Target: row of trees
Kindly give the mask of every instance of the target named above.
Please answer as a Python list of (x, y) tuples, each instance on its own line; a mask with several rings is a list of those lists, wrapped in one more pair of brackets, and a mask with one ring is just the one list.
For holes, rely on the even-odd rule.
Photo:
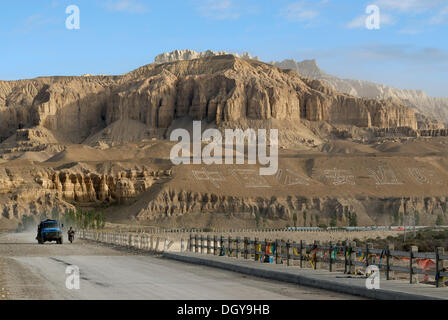
[(103, 212), (97, 212), (94, 210), (83, 210), (79, 209), (73, 210), (71, 209), (61, 213), (60, 211), (54, 208), (51, 213), (44, 213), (38, 216), (30, 215), (23, 215), (18, 225), (18, 231), (31, 230), (35, 228), (39, 222), (48, 219), (58, 220), (62, 224), (65, 226), (71, 226), (77, 229), (81, 228), (84, 229), (104, 229), (105, 225), (105, 217)]
[(104, 229), (105, 225), (105, 218), (103, 212), (95, 212), (94, 210), (88, 211), (78, 209), (76, 210), (68, 210), (63, 216), (61, 220), (64, 225), (68, 225), (73, 226), (74, 224), (77, 228), (88, 229)]
[[(348, 218), (349, 226), (356, 226), (358, 225), (357, 216), (356, 212), (353, 212), (349, 211), (348, 214)], [(314, 224), (322, 228), (326, 228), (327, 226), (326, 224), (320, 223), (320, 219), (319, 215), (315, 214), (310, 216), (311, 221), (309, 226), (313, 226), (313, 216), (314, 218)], [(337, 219), (335, 215), (333, 215), (330, 220), (330, 223), (329, 221), (331, 227), (336, 227), (337, 225)], [(303, 211), (302, 215), (304, 227), (305, 226), (307, 225), (307, 211)], [(297, 223), (298, 217), (296, 212), (294, 212), (293, 215), (293, 219), (294, 227), (297, 227)]]

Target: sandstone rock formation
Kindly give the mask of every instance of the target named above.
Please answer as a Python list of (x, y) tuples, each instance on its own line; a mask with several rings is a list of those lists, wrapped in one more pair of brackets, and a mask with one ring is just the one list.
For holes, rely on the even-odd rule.
[(241, 59), (229, 54), (211, 57), (165, 64), (153, 64), (145, 66), (122, 76), (62, 77), (39, 78), (31, 80), (0, 82), (0, 138), (4, 140), (14, 134), (17, 129), (39, 126), (52, 131), (71, 143), (79, 143), (116, 121), (129, 119), (141, 122), (155, 134), (168, 128), (174, 120), (184, 117), (216, 123), (231, 122), (242, 118), (253, 119), (264, 119), (324, 121), (331, 123), (353, 125), (364, 127), (385, 127), (406, 126), (417, 128), (415, 113), (404, 105), (391, 101), (381, 101), (370, 99), (361, 99), (332, 90), (321, 81), (303, 78), (294, 72), (285, 71), (257, 61)]
[[(182, 60), (191, 60), (206, 57), (210, 57), (222, 55), (227, 55), (230, 53), (223, 51), (219, 51), (217, 52), (209, 50), (202, 52), (198, 52), (191, 50), (175, 50), (171, 52), (167, 53), (163, 53), (156, 56), (153, 63), (165, 63), (174, 62)], [(252, 57), (249, 53), (245, 52), (241, 54), (235, 53), (232, 54), (238, 57), (245, 59), (251, 59), (258, 60), (258, 57)]]
[(421, 129), (433, 129), (442, 128), (444, 124), (448, 126), (448, 98), (436, 97), (431, 97), (421, 90), (404, 90), (366, 81), (347, 79), (341, 79), (326, 73), (319, 68), (316, 60), (305, 60), (300, 62), (290, 59), (279, 62), (271, 62), (273, 65), (283, 69), (290, 69), (294, 70), (303, 76), (312, 79), (323, 80), (327, 85), (336, 90), (342, 92), (358, 97), (384, 100), (393, 99), (398, 100), (424, 115), (431, 118), (433, 123), (431, 127), (426, 124), (422, 125)]
[[(104, 206), (122, 202), (128, 204), (119, 210), (144, 221), (196, 213), (228, 212), (246, 215), (251, 219), (258, 215), (287, 222), (293, 213), (309, 210), (316, 214), (336, 213), (342, 222), (349, 209), (356, 209), (365, 219), (363, 223), (372, 223), (375, 214), (369, 207), (385, 211), (400, 208), (402, 199), (423, 199), (425, 209), (437, 208), (446, 212), (443, 184), (433, 183), (429, 186), (414, 183), (411, 190), (404, 190), (403, 185), (386, 182), (384, 189), (376, 185), (363, 166), (377, 167), (377, 158), (370, 155), (379, 151), (374, 137), (396, 132), (417, 138), (419, 131), (415, 112), (400, 101), (360, 98), (334, 90), (323, 81), (304, 77), (294, 71), (281, 69), (256, 60), (239, 58), (233, 55), (219, 54), (190, 59), (193, 55), (183, 52), (174, 54), (187, 60), (151, 64), (119, 76), (46, 77), (29, 80), (0, 82), (0, 217), (14, 220), (25, 214), (38, 214), (55, 208), (62, 210), (76, 206)], [(267, 185), (270, 189), (252, 189), (230, 182), (218, 188), (205, 178), (195, 181), (191, 173), (199, 168), (173, 166), (169, 159), (170, 142), (164, 140), (172, 128), (190, 123), (193, 119), (218, 128), (280, 128), (279, 139), (295, 142), (317, 158), (305, 158), (296, 151), (285, 150), (279, 158), (289, 161), (282, 170), (296, 172), (288, 178), (289, 183), (300, 176), (299, 182), (288, 185), (273, 176)], [(368, 155), (352, 161), (329, 154), (316, 147), (330, 138), (350, 139), (362, 132), (366, 141), (373, 139), (371, 146), (361, 145), (346, 140), (348, 147)], [(324, 178), (314, 176), (315, 169), (325, 172), (336, 168), (342, 164), (350, 169), (359, 166), (360, 185), (346, 184), (343, 191)], [(425, 142), (431, 155), (428, 166), (441, 177), (446, 177), (443, 141), (436, 141), (433, 146)], [(445, 131), (430, 130), (423, 135), (444, 137)], [(412, 167), (419, 169), (425, 155), (419, 154)], [(394, 165), (399, 167), (410, 159), (401, 157)], [(385, 151), (397, 149), (394, 144), (383, 147)], [(330, 145), (327, 150), (341, 150), (346, 147), (334, 148)], [(323, 163), (320, 167), (314, 165), (320, 158)], [(176, 60), (168, 55), (159, 59)], [(228, 181), (235, 177), (226, 172)], [(389, 156), (380, 161), (389, 161)]]

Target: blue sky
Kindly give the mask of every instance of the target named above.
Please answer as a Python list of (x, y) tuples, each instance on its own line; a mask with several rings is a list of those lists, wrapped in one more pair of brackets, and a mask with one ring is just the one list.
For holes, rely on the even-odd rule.
[[(315, 58), (324, 71), (341, 77), (373, 81), (406, 89), (421, 89), (434, 96), (448, 96), (448, 0), (299, 0), (295, 1), (279, 0), (188, 0), (176, 1), (136, 0), (41, 0), (37, 1), (15, 0), (2, 3), (0, 18), (0, 80), (11, 80), (36, 77), (43, 75), (120, 74), (152, 62), (157, 54), (175, 49), (212, 50), (225, 50), (231, 52), (249, 52), (264, 61), (292, 58), (299, 60)], [(365, 27), (366, 7), (371, 4), (377, 5), (380, 9), (381, 25), (380, 30), (369, 30)], [(77, 5), (80, 10), (80, 30), (69, 30), (65, 28), (66, 8), (70, 5)]]

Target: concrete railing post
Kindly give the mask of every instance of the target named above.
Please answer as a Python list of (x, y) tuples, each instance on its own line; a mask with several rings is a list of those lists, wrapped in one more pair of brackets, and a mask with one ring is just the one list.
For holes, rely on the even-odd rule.
[(314, 265), (314, 270), (318, 269), (318, 262), (319, 258), (318, 255), (320, 242), (316, 240), (315, 240), (313, 245), (314, 245), (313, 249), (314, 251), (313, 255)]
[(415, 254), (418, 252), (418, 247), (416, 246), (411, 246), (409, 256), (409, 278), (410, 284), (419, 282), (417, 280), (418, 275), (417, 274), (414, 278), (413, 275), (413, 263)]
[(446, 286), (445, 285), (445, 278), (440, 275), (440, 274), (443, 270), (443, 261), (444, 260), (440, 259), (440, 256), (444, 255), (444, 248), (442, 247), (438, 247), (435, 249), (436, 261), (436, 268), (435, 272), (436, 272), (435, 280), (436, 286), (437, 288)]
[(355, 250), (356, 246), (356, 242), (352, 241), (350, 242), (349, 243), (348, 263), (348, 273), (350, 274), (354, 274), (355, 272), (355, 266), (353, 263), (356, 257), (356, 253)]
[(204, 242), (204, 237), (201, 233), (200, 238), (200, 253), (203, 254), (204, 252), (205, 247)]
[(275, 264), (278, 264), (279, 262), (278, 249), (279, 251), (279, 242), (280, 242), (277, 238), (275, 241)]
[(306, 250), (306, 242), (302, 240), (300, 240), (299, 257), (299, 264), (300, 268), (303, 268), (304, 254), (304, 250)]
[(220, 240), (220, 256), (221, 254), (225, 255), (224, 240), (224, 236), (221, 235)]
[(386, 280), (390, 280), (394, 278), (394, 273), (391, 269), (391, 268), (393, 265), (393, 257), (391, 254), (391, 253), (394, 249), (394, 244), (389, 244), (387, 249), (386, 252)]
[(217, 255), (218, 249), (218, 244), (217, 235), (213, 235), (213, 255)]
[(211, 240), (210, 235), (207, 235), (207, 254), (211, 254)]
[(259, 238), (255, 237), (254, 242), (254, 260), (257, 261), (258, 261), (258, 256), (257, 249), (258, 243), (258, 239)]
[(370, 253), (373, 248), (373, 244), (371, 243), (367, 243), (366, 248), (366, 269), (371, 263), (371, 253)]
[(329, 272), (332, 272), (333, 270), (333, 266), (332, 268), (333, 264), (333, 253), (335, 249), (334, 248), (334, 243), (335, 242), (331, 241), (329, 243), (329, 251), (328, 249), (329, 257)]
[(236, 237), (236, 242), (235, 249), (236, 253), (234, 254), (236, 254), (236, 258), (240, 258), (240, 237), (238, 237), (240, 236)]

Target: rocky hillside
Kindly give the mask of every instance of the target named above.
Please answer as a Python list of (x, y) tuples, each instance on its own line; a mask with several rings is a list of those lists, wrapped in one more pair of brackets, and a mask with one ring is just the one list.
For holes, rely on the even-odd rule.
[(38, 78), (30, 80), (0, 82), (0, 138), (4, 140), (14, 134), (19, 129), (35, 126), (39, 126), (50, 130), (64, 139), (73, 143), (79, 143), (116, 121), (126, 119), (135, 120), (144, 124), (154, 134), (162, 132), (171, 126), (174, 120), (187, 117), (219, 124), (244, 119), (271, 119), (286, 120), (305, 119), (311, 121), (326, 121), (331, 124), (343, 124), (364, 127), (408, 127), (417, 128), (417, 121), (414, 112), (404, 105), (391, 101), (382, 101), (371, 99), (362, 99), (335, 91), (321, 81), (304, 78), (294, 72), (280, 69), (258, 61), (238, 58), (232, 55), (222, 55), (192, 60), (148, 65), (121, 76), (57, 77)]
[(401, 101), (412, 108), (416, 111), (430, 118), (439, 120), (439, 123), (432, 121), (432, 124), (426, 124), (427, 126), (435, 128), (441, 128), (444, 124), (448, 126), (448, 98), (443, 98), (431, 97), (421, 90), (403, 90), (371, 82), (365, 81), (346, 79), (341, 79), (328, 74), (321, 70), (315, 60), (305, 60), (300, 62), (293, 60), (284, 60), (281, 62), (272, 62), (272, 64), (280, 68), (294, 70), (303, 76), (308, 78), (322, 80), (329, 86), (334, 89), (357, 97), (361, 97), (373, 99), (378, 99), (389, 100), (389, 99)]
[[(168, 53), (168, 52), (157, 55), (154, 60), (154, 63), (159, 63), (157, 64), (164, 63), (173, 62), (183, 60), (190, 60), (202, 58), (206, 57), (210, 57), (224, 55), (231, 54), (225, 51), (219, 51), (217, 52), (209, 50), (202, 52), (198, 52), (191, 50), (188, 49), (184, 50), (175, 50)], [(241, 55), (237, 53), (233, 53), (234, 56), (245, 59), (251, 59), (258, 60), (258, 57), (253, 57), (248, 53), (246, 52), (241, 54)]]
[[(323, 81), (306, 78), (291, 70), (282, 69), (259, 61), (224, 54), (170, 62), (149, 64), (121, 76), (47, 77), (28, 80), (0, 82), (0, 207), (0, 221), (15, 221), (25, 214), (37, 214), (79, 206), (105, 209), (108, 217), (117, 221), (133, 220), (152, 224), (161, 219), (180, 223), (196, 214), (240, 216), (252, 223), (261, 216), (283, 225), (292, 223), (293, 214), (303, 216), (306, 212), (320, 217), (325, 224), (336, 217), (341, 225), (349, 211), (358, 211), (360, 224), (389, 223), (392, 211), (405, 214), (413, 208), (427, 212), (428, 222), (440, 212), (446, 212), (446, 184), (448, 173), (446, 158), (446, 131), (429, 132), (425, 138), (416, 134), (418, 118), (412, 109), (398, 101), (361, 98), (334, 90)], [(221, 128), (279, 128), (280, 139), (296, 142), (291, 148), (281, 146), (278, 173), (268, 177), (258, 176), (258, 165), (242, 165), (205, 167), (198, 165), (173, 166), (169, 159), (172, 143), (164, 139), (174, 127), (190, 127), (193, 119), (202, 121), (205, 126)]]
[[(311, 79), (322, 80), (330, 87), (337, 91), (349, 94), (356, 97), (384, 100), (393, 100), (406, 105), (421, 114), (419, 121), (419, 128), (424, 129), (441, 129), (448, 125), (448, 98), (443, 98), (431, 97), (421, 90), (407, 90), (399, 89), (372, 82), (348, 79), (342, 79), (329, 74), (320, 69), (316, 60), (308, 60), (298, 61), (291, 59), (286, 59), (280, 62), (274, 61), (269, 63), (283, 69), (290, 69), (295, 71), (304, 77)], [(158, 55), (155, 59), (155, 63), (159, 63), (172, 62), (180, 60), (190, 60), (205, 57), (215, 56), (229, 54), (224, 51), (214, 52), (209, 50), (204, 52), (196, 52), (192, 50), (175, 50), (175, 51)], [(249, 53), (243, 53), (241, 57), (247, 59), (258, 59), (257, 57), (252, 58)], [(233, 55), (239, 57), (238, 53)]]

